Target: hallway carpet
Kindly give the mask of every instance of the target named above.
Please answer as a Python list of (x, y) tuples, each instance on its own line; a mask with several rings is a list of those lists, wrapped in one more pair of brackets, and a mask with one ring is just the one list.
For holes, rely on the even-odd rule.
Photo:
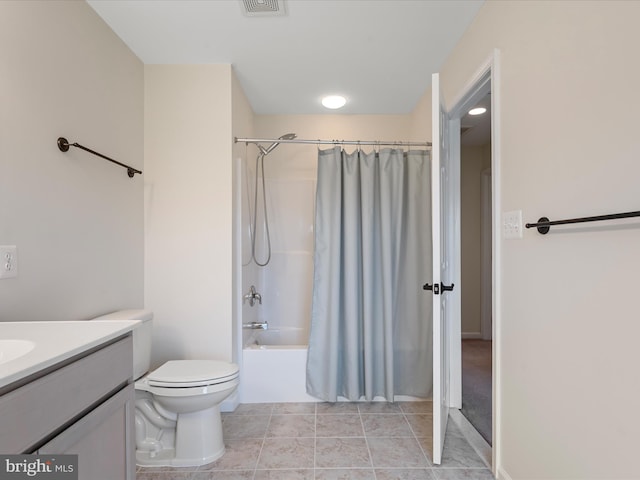
[(481, 340), (462, 340), (462, 413), (490, 445), (492, 441), (492, 342)]

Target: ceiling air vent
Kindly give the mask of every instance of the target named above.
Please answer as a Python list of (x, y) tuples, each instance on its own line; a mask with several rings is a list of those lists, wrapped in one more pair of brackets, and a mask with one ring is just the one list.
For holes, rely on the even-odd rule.
[(285, 0), (240, 0), (243, 12), (247, 16), (282, 16), (286, 15)]

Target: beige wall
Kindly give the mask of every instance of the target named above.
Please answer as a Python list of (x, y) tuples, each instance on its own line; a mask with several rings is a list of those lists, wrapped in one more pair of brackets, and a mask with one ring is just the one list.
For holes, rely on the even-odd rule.
[[(525, 230), (523, 239), (502, 241), (501, 328), (501, 419), (499, 467), (501, 478), (524, 479), (607, 479), (638, 478), (637, 433), (640, 428), (640, 415), (635, 408), (626, 408), (640, 397), (637, 348), (640, 326), (637, 320), (637, 273), (640, 269), (638, 223), (628, 228), (615, 228), (615, 223), (556, 229), (544, 238), (535, 231)], [(515, 2), (487, 1), (441, 70), (447, 101), (452, 102), (475, 71), (497, 47), (501, 51), (500, 132), (502, 211), (522, 210), (525, 223), (544, 215), (554, 219), (637, 210), (639, 169), (636, 118), (639, 104), (640, 65), (637, 61), (637, 46), (640, 41), (640, 2)]]
[[(363, 140), (408, 140), (411, 136), (411, 115), (336, 115), (328, 114), (326, 115), (259, 115), (255, 117), (256, 136), (265, 137), (278, 137), (285, 133), (292, 132), (297, 134), (298, 138), (307, 139), (326, 139)], [(317, 147), (313, 145), (291, 145), (291, 148), (299, 148), (313, 152), (317, 152)], [(358, 148), (347, 146), (347, 150)], [(326, 145), (319, 148), (331, 148)]]
[(65, 154), (57, 149), (56, 140), (61, 135), (143, 171), (143, 65), (87, 4), (75, 1), (1, 1), (0, 6), (0, 244), (18, 246), (19, 278), (0, 280), (0, 321), (85, 319), (113, 310), (143, 306), (143, 176), (128, 177), (126, 170), (73, 147)]
[(145, 72), (145, 247), (145, 306), (155, 311), (153, 355), (154, 364), (170, 359), (193, 358), (231, 360), (232, 356), (233, 235), (232, 220), (233, 204), (232, 187), (232, 73), (230, 65), (145, 65)]
[(462, 315), (461, 322), (463, 337), (480, 337), (481, 327), (481, 228), (481, 173), (483, 169), (483, 146), (461, 147), (460, 183), (461, 241), (461, 309)]
[(412, 141), (431, 141), (432, 135), (432, 122), (431, 99), (432, 92), (430, 84), (412, 112), (410, 116), (411, 121), (410, 128)]

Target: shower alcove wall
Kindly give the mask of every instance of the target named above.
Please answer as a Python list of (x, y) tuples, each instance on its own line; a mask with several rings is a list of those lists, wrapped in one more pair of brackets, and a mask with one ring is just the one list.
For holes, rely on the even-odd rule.
[[(269, 263), (263, 266), (269, 256), (267, 234), (264, 224), (264, 214), (261, 179), (258, 175), (258, 209), (254, 205), (257, 148), (253, 145), (248, 145), (242, 167), (242, 246), (243, 286), (246, 292), (253, 284), (263, 300), (251, 306), (248, 301), (242, 303), (243, 323), (266, 322), (269, 330), (242, 329), (242, 350), (243, 380), (241, 392), (241, 403), (301, 401), (314, 401), (305, 392), (305, 368), (310, 319), (313, 265), (313, 227), (316, 174), (315, 150), (294, 145), (281, 145), (264, 158), (266, 203), (271, 252)], [(255, 238), (255, 258), (258, 262), (252, 260), (251, 227), (253, 216), (257, 215)]]

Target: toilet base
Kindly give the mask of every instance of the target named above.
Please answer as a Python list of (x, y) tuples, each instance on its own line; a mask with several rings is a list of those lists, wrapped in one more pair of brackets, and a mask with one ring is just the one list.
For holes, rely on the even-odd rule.
[(148, 452), (136, 451), (136, 465), (143, 467), (181, 467), (206, 465), (215, 461), (222, 457), (225, 452), (224, 447), (223, 450), (215, 455), (196, 460), (195, 463), (186, 459), (179, 459), (175, 458), (175, 453), (174, 449), (166, 449), (159, 452), (152, 458)]
[(175, 453), (174, 449), (167, 449), (156, 452), (152, 457), (152, 452), (140, 451), (136, 451), (136, 465), (143, 467), (173, 466), (172, 462), (175, 457)]
[(222, 434), (222, 426), (219, 405), (215, 405), (199, 412), (178, 414), (175, 429), (175, 448), (166, 448), (153, 452), (141, 450), (136, 451), (136, 464), (144, 467), (161, 466), (202, 466), (218, 460), (226, 452)]
[(179, 413), (176, 428), (176, 462), (183, 462), (181, 465), (186, 466), (204, 465), (213, 462), (222, 456), (225, 451), (221, 418), (219, 405), (215, 405), (207, 409), (192, 413)]
[[(189, 387), (170, 387), (150, 385), (147, 377), (136, 382), (136, 463), (141, 466), (157, 466), (196, 467), (209, 464), (216, 461), (225, 453), (220, 404), (236, 390), (239, 382), (237, 375), (232, 379), (219, 383)], [(203, 361), (184, 361), (185, 363), (196, 362), (196, 366)]]

